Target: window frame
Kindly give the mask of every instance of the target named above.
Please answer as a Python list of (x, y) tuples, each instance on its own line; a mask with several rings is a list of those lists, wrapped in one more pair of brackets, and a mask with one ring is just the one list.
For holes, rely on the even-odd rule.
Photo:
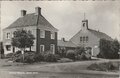
[[(45, 38), (45, 30), (40, 30), (40, 38)], [(42, 35), (41, 33), (42, 31)]]
[[(51, 50), (54, 55), (55, 53), (55, 44), (50, 44), (50, 51)], [(51, 47), (53, 47), (53, 51), (51, 48)]]
[(80, 42), (84, 41), (83, 40), (83, 37), (80, 37)]
[(6, 35), (6, 39), (10, 39), (10, 34), (11, 36), (10, 32), (7, 32)]
[(11, 51), (11, 45), (6, 45), (6, 49), (7, 51)]
[[(44, 52), (45, 50), (45, 45), (40, 45), (40, 52)], [(41, 47), (43, 47), (43, 50), (41, 50)]]
[(55, 39), (55, 32), (51, 32), (50, 35), (51, 39)]
[(86, 37), (86, 41), (87, 43), (89, 39), (87, 35)]

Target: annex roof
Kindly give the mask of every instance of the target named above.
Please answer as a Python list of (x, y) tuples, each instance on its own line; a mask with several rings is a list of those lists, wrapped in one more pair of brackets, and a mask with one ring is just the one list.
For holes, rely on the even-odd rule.
[(76, 45), (70, 41), (68, 41), (58, 40), (58, 46), (71, 47), (76, 47)]

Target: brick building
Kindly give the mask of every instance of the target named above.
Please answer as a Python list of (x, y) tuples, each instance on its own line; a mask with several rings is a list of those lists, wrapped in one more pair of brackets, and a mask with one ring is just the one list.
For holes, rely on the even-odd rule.
[(11, 44), (11, 39), (13, 36), (13, 32), (17, 30), (15, 29), (23, 29), (28, 31), (32, 31), (30, 32), (34, 35), (35, 39), (34, 42), (34, 46), (31, 47), (32, 51), (41, 52), (47, 51), (50, 50), (54, 53), (53, 54), (57, 51), (57, 32), (58, 30), (51, 25), (42, 15), (41, 13), (41, 9), (40, 7), (36, 7), (35, 9), (35, 13), (33, 13), (27, 14), (27, 11), (25, 10), (21, 10), (21, 16), (9, 26), (3, 30), (3, 42), (5, 53), (5, 54), (19, 50), (19, 49), (15, 47), (15, 49)]
[(72, 42), (78, 46), (89, 47), (90, 47), (92, 51), (91, 52), (92, 56), (96, 56), (99, 52), (99, 41), (100, 39), (113, 40), (111, 37), (102, 32), (91, 29), (88, 27), (88, 20), (83, 20), (82, 22), (81, 29), (78, 33), (73, 36), (70, 40)]

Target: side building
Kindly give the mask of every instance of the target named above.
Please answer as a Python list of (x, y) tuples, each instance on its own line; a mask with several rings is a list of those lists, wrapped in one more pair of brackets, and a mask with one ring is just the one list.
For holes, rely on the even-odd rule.
[(97, 56), (100, 51), (99, 50), (99, 43), (100, 39), (104, 39), (112, 41), (113, 39), (109, 36), (102, 32), (91, 29), (88, 27), (88, 20), (83, 20), (82, 22), (81, 29), (78, 33), (73, 36), (70, 40), (72, 42), (78, 46), (86, 47), (90, 47), (91, 49), (91, 55), (93, 56)]
[(34, 44), (31, 49), (32, 51), (41, 52), (47, 51), (51, 50), (53, 53), (54, 55), (57, 50), (57, 32), (58, 30), (54, 27), (43, 17), (41, 13), (41, 9), (40, 7), (36, 7), (35, 9), (35, 13), (31, 13), (29, 14), (25, 13), (28, 11), (24, 10), (21, 10), (21, 17), (20, 17), (9, 26), (3, 30), (3, 42), (5, 53), (5, 54), (13, 52), (15, 52), (20, 49), (17, 48), (12, 46), (11, 44), (11, 40), (14, 35), (13, 36), (13, 32), (17, 30), (18, 29), (23, 29), (28, 31), (32, 31), (31, 32), (34, 36), (35, 37)]

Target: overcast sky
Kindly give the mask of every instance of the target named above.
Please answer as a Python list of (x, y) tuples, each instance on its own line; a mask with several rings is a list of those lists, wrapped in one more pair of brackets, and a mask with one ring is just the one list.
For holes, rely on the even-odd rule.
[(107, 34), (113, 38), (118, 38), (120, 29), (119, 27), (120, 25), (120, 7), (120, 2), (116, 1), (3, 1), (1, 4), (1, 29), (2, 29), (8, 26), (16, 20), (16, 19), (20, 17), (20, 10), (24, 9), (27, 10), (27, 13), (34, 13), (35, 11), (35, 7), (39, 6), (40, 7), (42, 8), (42, 14), (53, 26), (59, 30), (58, 35), (58, 37), (59, 39), (63, 37), (67, 39), (68, 40), (78, 32), (81, 28), (81, 22), (84, 18), (84, 13), (86, 13), (86, 19), (88, 19), (89, 24), (89, 28), (93, 29), (98, 30)]

